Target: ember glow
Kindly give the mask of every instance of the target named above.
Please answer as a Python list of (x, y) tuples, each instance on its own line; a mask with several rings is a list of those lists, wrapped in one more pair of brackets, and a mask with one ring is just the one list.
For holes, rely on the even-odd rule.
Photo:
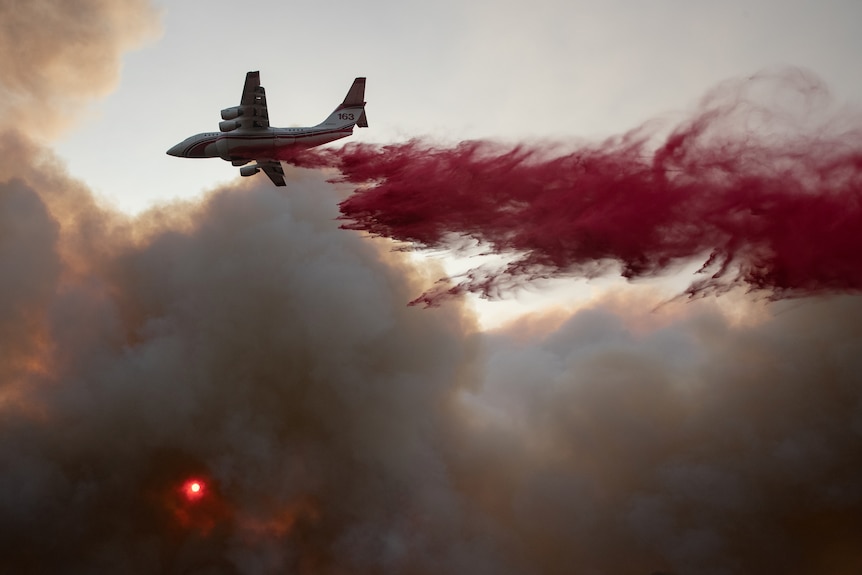
[(190, 501), (197, 501), (206, 495), (205, 483), (199, 480), (192, 479), (183, 484), (182, 490), (186, 498)]

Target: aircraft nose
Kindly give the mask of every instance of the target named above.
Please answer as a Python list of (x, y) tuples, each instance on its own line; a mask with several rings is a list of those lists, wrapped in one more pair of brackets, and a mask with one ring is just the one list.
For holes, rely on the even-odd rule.
[(182, 141), (181, 143), (175, 145), (169, 149), (165, 152), (169, 155), (177, 157), (182, 157), (182, 143), (183, 145)]

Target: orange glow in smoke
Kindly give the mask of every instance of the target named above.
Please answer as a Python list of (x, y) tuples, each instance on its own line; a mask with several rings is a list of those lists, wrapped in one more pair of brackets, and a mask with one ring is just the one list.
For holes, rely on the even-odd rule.
[(254, 541), (269, 537), (281, 538), (291, 534), (298, 525), (314, 525), (320, 522), (321, 512), (318, 504), (312, 496), (300, 498), (278, 509), (271, 509), (260, 514), (242, 516), (238, 518), (238, 523), (245, 536), (250, 540)]

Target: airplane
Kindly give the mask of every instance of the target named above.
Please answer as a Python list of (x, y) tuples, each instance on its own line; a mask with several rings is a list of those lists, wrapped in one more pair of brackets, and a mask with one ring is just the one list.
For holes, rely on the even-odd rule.
[(355, 79), (344, 100), (325, 120), (316, 126), (296, 128), (270, 128), (264, 87), (260, 85), (259, 71), (249, 71), (246, 77), (239, 105), (221, 110), (220, 132), (197, 134), (184, 140), (167, 151), (167, 155), (190, 158), (206, 158), (219, 157), (241, 167), (240, 174), (245, 177), (254, 175), (262, 170), (276, 186), (285, 186), (284, 174), (280, 159), (289, 159), (291, 153), (316, 146), (349, 136), (353, 133), (354, 126), (368, 127), (365, 111), (364, 95), (366, 78), (360, 76)]

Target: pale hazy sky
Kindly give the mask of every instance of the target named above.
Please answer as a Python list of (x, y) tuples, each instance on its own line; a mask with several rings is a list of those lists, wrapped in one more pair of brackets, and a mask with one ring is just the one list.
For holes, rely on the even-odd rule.
[(706, 91), (722, 80), (780, 66), (803, 66), (820, 76), (841, 102), (862, 105), (862, 76), (858, 73), (862, 4), (855, 0), (709, 1), (590, 1), (578, 0), (402, 2), (375, 0), (365, 2), (260, 0), (250, 8), (225, 0), (178, 0), (162, 3), (163, 35), (125, 57), (121, 81), (113, 93), (90, 107), (90, 113), (55, 146), (73, 174), (123, 210), (136, 211), (168, 198), (191, 197), (238, 176), (236, 169), (218, 159), (188, 160), (165, 156), (165, 149), (190, 135), (216, 129), (220, 109), (237, 104), (246, 71), (260, 69), (274, 125), (315, 125), (339, 103), (354, 76), (367, 76), (369, 130), (357, 130), (351, 140), (384, 142), (425, 135), (451, 141), (467, 138), (596, 138), (628, 130), (651, 118), (690, 110)]

